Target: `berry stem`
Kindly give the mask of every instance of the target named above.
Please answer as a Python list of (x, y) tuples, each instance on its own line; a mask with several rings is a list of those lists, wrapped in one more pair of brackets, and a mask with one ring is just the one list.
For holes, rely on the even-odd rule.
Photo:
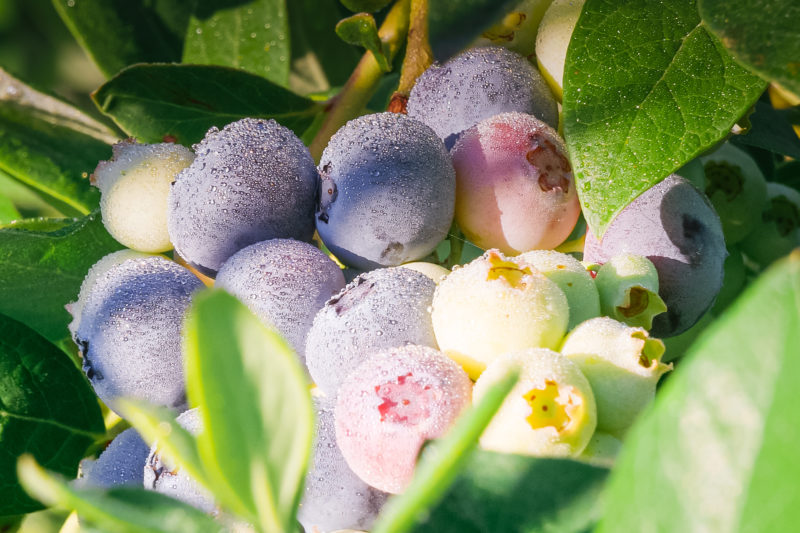
[(406, 104), (411, 90), (419, 76), (433, 63), (433, 54), (429, 40), (428, 7), (428, 0), (411, 0), (410, 15), (410, 23), (407, 41), (406, 52), (403, 62), (400, 80), (398, 88), (393, 95), (389, 107), (389, 111), (402, 113), (406, 113)]
[[(361, 59), (340, 93), (329, 102), (326, 116), (320, 129), (310, 144), (309, 149), (315, 161), (319, 162), (323, 150), (334, 133), (349, 120), (360, 115), (377, 88), (378, 83), (384, 73), (374, 55), (368, 50)], [(387, 59), (390, 64), (401, 47), (408, 32), (411, 0), (398, 0), (392, 7), (378, 30), (378, 34), (383, 44)]]

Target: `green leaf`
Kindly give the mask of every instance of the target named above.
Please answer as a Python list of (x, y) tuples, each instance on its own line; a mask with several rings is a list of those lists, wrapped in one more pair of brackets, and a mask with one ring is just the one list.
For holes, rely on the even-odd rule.
[(31, 456), (23, 456), (19, 462), (19, 476), (25, 487), (31, 494), (47, 504), (77, 510), (82, 521), (107, 533), (133, 533), (220, 532), (224, 528), (208, 515), (184, 503), (157, 492), (128, 487), (106, 490), (91, 488), (76, 489), (72, 487), (61, 477), (45, 470)]
[(719, 533), (745, 531), (794, 531), (800, 519), (798, 480), (800, 476), (800, 459), (793, 444), (800, 441), (800, 413), (797, 409), (797, 384), (800, 379), (800, 251), (796, 251), (760, 276), (693, 344), (683, 362), (659, 392), (654, 405), (633, 428), (626, 441), (609, 484), (606, 509), (600, 531), (714, 531)]
[(376, 12), (388, 5), (393, 0), (340, 0), (343, 5), (353, 12), (368, 12), (366, 13)]
[(335, 30), (337, 35), (348, 44), (360, 46), (371, 52), (383, 72), (388, 72), (392, 69), (383, 51), (383, 44), (378, 34), (378, 30), (373, 16), (366, 13), (360, 13), (341, 20), (336, 26)]
[(212, 126), (220, 127), (244, 117), (272, 118), (301, 135), (323, 106), (295, 94), (258, 76), (225, 67), (185, 65), (138, 65), (127, 69), (98, 89), (93, 95), (93, 99), (102, 112), (108, 115), (127, 133), (144, 142), (161, 142), (166, 138), (187, 145), (200, 141)]
[(343, 85), (347, 80), (361, 57), (358, 49), (343, 42), (335, 33), (336, 23), (346, 15), (338, 0), (293, 0), (288, 3), (291, 43), (291, 52), (292, 66), (289, 76), (290, 89), (302, 94), (327, 91), (331, 88)]
[(104, 425), (96, 397), (82, 374), (64, 353), (23, 324), (0, 314), (0, 515), (11, 515), (29, 512), (42, 506), (30, 499), (18, 484), (16, 468), (18, 457), (26, 452), (32, 454), (46, 467), (72, 477), (76, 476), (78, 463), (89, 445), (104, 432)]
[(266, 78), (281, 85), (287, 85), (290, 63), (290, 43), (288, 32), (288, 19), (284, 0), (242, 0), (222, 2), (218, 0), (196, 0), (185, 41), (182, 61), (186, 63), (227, 66), (241, 69)]
[(34, 90), (0, 70), (0, 125), (0, 170), (38, 193), (66, 215), (82, 215), (88, 213), (99, 205), (100, 192), (88, 181), (89, 174), (93, 172), (99, 160), (111, 158), (111, 149), (107, 142), (114, 138), (109, 130), (71, 106)]
[(429, 0), (429, 33), (430, 43), (436, 60), (443, 61), (465, 48), (490, 27), (500, 20), (520, 0), (463, 0), (456, 2), (452, 0)]
[(0, 226), (7, 224), (21, 218), (21, 216), (11, 200), (0, 192)]
[(751, 70), (766, 79), (775, 82), (800, 97), (800, 41), (797, 36), (800, 26), (800, 5), (794, 0), (698, 0), (700, 14), (704, 22), (736, 59)]
[(459, 475), (458, 479), (443, 501), (418, 523), (414, 532), (449, 533), (479, 533), (497, 531), (508, 533), (582, 533), (590, 531), (602, 515), (602, 494), (608, 473), (607, 469), (568, 459), (545, 459), (481, 451), (476, 451)]
[(268, 329), (241, 303), (223, 291), (207, 291), (196, 296), (185, 325), (187, 385), (190, 404), (199, 407), (205, 429), (198, 437), (198, 446), (207, 476), (216, 494), (227, 494), (226, 501), (238, 500), (247, 512), (244, 518), (254, 518), (262, 531), (288, 531), (293, 528), (311, 447), (314, 424), (313, 409), (306, 377), (295, 354), (278, 334)]
[(731, 140), (734, 144), (754, 146), (797, 159), (800, 158), (800, 141), (787, 117), (787, 112), (783, 110), (776, 110), (768, 102), (758, 101), (755, 107), (755, 112), (749, 118), (751, 128), (746, 134), (733, 136)]
[(611, 0), (587, 0), (572, 36), (566, 58), (564, 82), (563, 125), (584, 216), (594, 234), (600, 236), (615, 215), (640, 194), (727, 135), (738, 118), (754, 103), (765, 87), (764, 82), (739, 65), (700, 22), (694, 0), (638, 0), (622, 2)]
[(482, 400), (460, 416), (454, 427), (441, 439), (428, 444), (422, 452), (413, 480), (402, 496), (392, 498), (382, 512), (372, 531), (376, 533), (397, 533), (410, 531), (416, 522), (438, 503), (455, 479), (477, 444), (479, 438), (518, 380), (519, 372), (512, 372), (489, 388)]
[(28, 325), (53, 342), (68, 338), (67, 324), (72, 320), (63, 305), (76, 299), (82, 282), (90, 267), (103, 256), (122, 248), (104, 229), (99, 211), (56, 229), (52, 226), (63, 222), (46, 221), (24, 221), (20, 224), (13, 224), (0, 229), (0, 311)]
[(137, 63), (162, 62), (180, 62), (189, 13), (185, 6), (171, 0), (52, 0), (57, 11), (70, 31), (101, 71), (109, 78), (125, 67)]

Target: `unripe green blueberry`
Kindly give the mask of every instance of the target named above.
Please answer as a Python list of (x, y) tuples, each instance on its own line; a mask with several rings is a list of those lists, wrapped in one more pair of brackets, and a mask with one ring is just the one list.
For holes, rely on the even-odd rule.
[(167, 210), (170, 187), (177, 174), (192, 163), (194, 156), (193, 152), (184, 146), (168, 143), (148, 145), (136, 143), (132, 138), (113, 145), (113, 159), (99, 162), (91, 181), (101, 190), (101, 211), (104, 224), (109, 233), (118, 241), (127, 247), (138, 251), (155, 253), (167, 251), (173, 248), (167, 229)]
[(632, 254), (623, 254), (613, 257), (599, 268), (595, 280), (600, 296), (602, 314), (631, 326), (644, 328), (649, 330), (652, 326), (653, 317), (666, 311), (666, 305), (658, 293), (659, 288), (658, 273), (652, 262), (644, 256)]
[(492, 250), (460, 268), (456, 268), (437, 286), (432, 305), (432, 323), (437, 342), (441, 350), (461, 365), (474, 380), (495, 358), (508, 352), (533, 347), (556, 348), (565, 333), (569, 318), (569, 307), (566, 297), (557, 284), (547, 278), (531, 264), (520, 258), (509, 258), (496, 250)]
[(414, 270), (425, 275), (438, 284), (443, 278), (450, 274), (450, 270), (437, 264), (420, 261), (418, 262), (410, 262), (399, 266), (413, 270)]
[(777, 259), (786, 255), (793, 249), (800, 246), (800, 192), (782, 184), (770, 182), (767, 186), (767, 200), (762, 209), (760, 218), (753, 229), (740, 244), (740, 248), (748, 257), (761, 266), (765, 267)]
[(725, 260), (724, 265), (724, 272), (723, 283), (712, 308), (710, 312), (717, 315), (724, 311), (724, 309), (734, 301), (741, 292), (746, 282), (746, 270), (743, 255), (740, 249), (735, 246), (732, 247), (728, 246), (728, 256)]
[(597, 288), (592, 277), (582, 263), (570, 255), (551, 250), (533, 250), (517, 256), (531, 264), (549, 279), (557, 284), (564, 293), (567, 299), (569, 307), (569, 315), (568, 330), (572, 329), (581, 322), (600, 315), (600, 300)]
[(730, 245), (742, 241), (754, 227), (758, 220), (760, 207), (764, 204), (767, 194), (767, 184), (763, 174), (753, 159), (742, 150), (726, 142), (713, 152), (699, 158), (704, 167), (705, 179), (704, 191), (710, 200), (721, 221), (726, 244)]
[(520, 378), (481, 437), (480, 442), (483, 448), (500, 452), (539, 456), (565, 457), (578, 455), (584, 450), (595, 430), (597, 419), (595, 399), (591, 386), (576, 364), (560, 354), (548, 349), (535, 348), (508, 353), (494, 360), (477, 380), (473, 390), (473, 402), (479, 402), (491, 385), (504, 378), (513, 367), (519, 368)]
[(653, 399), (657, 382), (664, 373), (672, 369), (672, 365), (664, 365), (660, 360), (665, 349), (662, 341), (650, 337), (645, 329), (631, 327), (607, 317), (598, 317), (582, 323), (567, 335), (561, 348), (561, 354), (576, 363), (591, 384), (597, 404), (598, 429), (618, 437), (622, 436), (645, 406)]
[(585, 0), (554, 0), (544, 15), (539, 26), (536, 42), (536, 55), (540, 71), (558, 100), (562, 101), (563, 91), (563, 75), (566, 55), (571, 36), (581, 12)]
[(612, 467), (622, 445), (621, 441), (615, 436), (599, 431), (595, 431), (589, 443), (578, 458), (594, 465), (608, 468)]

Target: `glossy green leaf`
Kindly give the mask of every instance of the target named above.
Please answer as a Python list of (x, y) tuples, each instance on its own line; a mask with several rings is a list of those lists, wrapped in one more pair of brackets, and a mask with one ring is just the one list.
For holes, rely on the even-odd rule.
[(19, 463), (20, 479), (31, 494), (46, 504), (76, 510), (84, 523), (108, 533), (190, 533), (221, 532), (224, 528), (211, 517), (193, 507), (155, 491), (127, 487), (105, 490), (91, 488), (75, 489), (61, 477), (45, 470), (31, 456), (24, 456)]
[(520, 0), (462, 0), (457, 2), (452, 0), (429, 0), (429, 28), (430, 42), (435, 58), (441, 62), (465, 48), (477, 38), (484, 31), (500, 20)]
[(0, 226), (7, 224), (21, 218), (21, 216), (11, 200), (0, 192)]
[(299, 135), (311, 124), (322, 105), (297, 95), (258, 76), (227, 67), (183, 65), (139, 65), (127, 69), (98, 89), (92, 96), (101, 111), (108, 115), (127, 133), (144, 142), (161, 142), (166, 138), (187, 145), (200, 141), (212, 126), (220, 127), (245, 117), (273, 118)]
[(753, 104), (765, 87), (764, 82), (734, 61), (714, 36), (701, 24), (694, 0), (640, 0), (621, 2), (613, 0), (587, 0), (572, 36), (567, 53), (564, 80), (563, 125), (584, 216), (595, 235), (601, 235), (614, 216), (640, 194), (727, 135), (734, 124)]
[(209, 481), (217, 494), (225, 494), (227, 501), (238, 500), (247, 512), (245, 518), (254, 519), (263, 531), (287, 531), (294, 527), (296, 509), (301, 495), (314, 429), (314, 418), (308, 382), (295, 353), (278, 334), (266, 328), (242, 303), (223, 291), (208, 291), (197, 295), (186, 322), (186, 369), (188, 394), (191, 405), (199, 407), (205, 431), (198, 436), (198, 448)]
[(109, 78), (125, 67), (137, 63), (180, 61), (189, 14), (184, 3), (171, 0), (52, 0), (57, 11), (73, 35), (103, 73)]
[(89, 445), (104, 433), (104, 424), (96, 398), (85, 378), (65, 354), (45, 339), (24, 325), (0, 314), (0, 515), (11, 515), (29, 512), (42, 506), (30, 499), (18, 484), (16, 466), (19, 455), (29, 453), (48, 468), (72, 477), (76, 476), (78, 463)]
[(196, 0), (186, 37), (182, 59), (184, 63), (233, 67), (264, 77), (280, 85), (287, 85), (290, 63), (290, 43), (288, 31), (288, 21), (285, 0)]
[(800, 441), (800, 413), (797, 409), (797, 384), (800, 379), (800, 251), (796, 251), (760, 276), (699, 338), (657, 396), (655, 404), (633, 428), (626, 441), (608, 488), (606, 511), (599, 531), (712, 531), (717, 532), (794, 531), (800, 519), (800, 484), (800, 459), (793, 444)]
[(787, 117), (787, 112), (783, 110), (776, 110), (768, 103), (764, 101), (758, 101), (755, 107), (755, 112), (749, 116), (750, 128), (746, 134), (733, 136), (730, 141), (740, 146), (745, 145), (753, 146), (791, 157), (795, 159), (800, 159), (800, 141)]
[(800, 24), (800, 4), (794, 0), (698, 0), (699, 8), (703, 21), (737, 60), (767, 80), (775, 82), (800, 97), (800, 40), (797, 35)]
[(475, 448), (480, 437), (518, 380), (518, 372), (512, 372), (489, 388), (482, 400), (460, 416), (454, 427), (441, 439), (428, 444), (422, 451), (412, 482), (402, 495), (390, 500), (373, 528), (373, 533), (397, 533), (410, 531), (416, 521), (438, 503), (450, 487)]
[(348, 15), (338, 0), (293, 0), (287, 3), (290, 27), (292, 64), (289, 76), (289, 85), (291, 89), (301, 94), (326, 91), (333, 87), (341, 86), (346, 82), (362, 55), (358, 49), (343, 42), (335, 33), (336, 22)]
[(383, 72), (387, 72), (391, 69), (386, 56), (383, 51), (383, 45), (378, 33), (378, 29), (373, 16), (366, 13), (360, 13), (344, 19), (337, 24), (335, 30), (338, 36), (344, 41), (352, 45), (360, 46), (371, 52), (375, 58)]
[(68, 337), (67, 325), (72, 319), (64, 307), (66, 303), (76, 300), (82, 282), (90, 267), (103, 256), (122, 248), (105, 230), (99, 212), (95, 213), (58, 228), (61, 222), (41, 221), (26, 221), (0, 228), (0, 311), (28, 325), (53, 342), (59, 341)]
[(365, 12), (369, 13), (378, 11), (388, 5), (393, 0), (340, 0), (343, 5), (353, 12), (357, 13), (360, 12)]
[(419, 520), (413, 531), (437, 533), (479, 533), (499, 531), (506, 533), (584, 533), (590, 531), (602, 515), (602, 494), (609, 469), (567, 459), (545, 459), (477, 450), (466, 464), (452, 488), (441, 502)]
[(99, 160), (111, 158), (111, 149), (108, 143), (115, 137), (109, 130), (70, 105), (35, 90), (0, 69), (0, 170), (33, 190), (66, 215), (85, 215), (99, 205), (100, 192), (89, 183), (88, 176), (95, 168)]

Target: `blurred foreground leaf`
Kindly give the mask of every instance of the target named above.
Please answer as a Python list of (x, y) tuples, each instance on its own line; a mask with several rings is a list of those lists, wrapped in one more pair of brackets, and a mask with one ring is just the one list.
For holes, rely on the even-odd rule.
[(192, 65), (139, 65), (127, 69), (99, 88), (92, 96), (101, 111), (108, 115), (127, 133), (143, 142), (155, 143), (171, 140), (188, 146), (201, 140), (211, 126), (221, 127), (245, 117), (272, 118), (300, 135), (307, 129), (322, 106), (258, 76), (226, 67)]
[(637, 0), (622, 2), (611, 0), (587, 0), (573, 33), (567, 53), (564, 77), (563, 125), (584, 216), (593, 233), (599, 237), (615, 215), (642, 193), (727, 135), (734, 124), (756, 100), (767, 84), (736, 62), (700, 21), (694, 0)]
[(76, 476), (78, 463), (89, 445), (104, 433), (104, 424), (96, 398), (87, 381), (68, 356), (35, 332), (18, 322), (0, 314), (0, 515), (15, 515), (39, 509), (41, 505), (28, 497), (17, 481), (17, 458), (27, 452), (48, 468), (72, 477)]
[(752, 531), (792, 531), (800, 521), (800, 459), (794, 445), (800, 441), (800, 413), (797, 409), (797, 384), (800, 378), (800, 251), (796, 251), (761, 275), (695, 342), (683, 362), (660, 391), (653, 408), (642, 417), (627, 438), (607, 491), (607, 504), (600, 531), (712, 531), (721, 533)]

